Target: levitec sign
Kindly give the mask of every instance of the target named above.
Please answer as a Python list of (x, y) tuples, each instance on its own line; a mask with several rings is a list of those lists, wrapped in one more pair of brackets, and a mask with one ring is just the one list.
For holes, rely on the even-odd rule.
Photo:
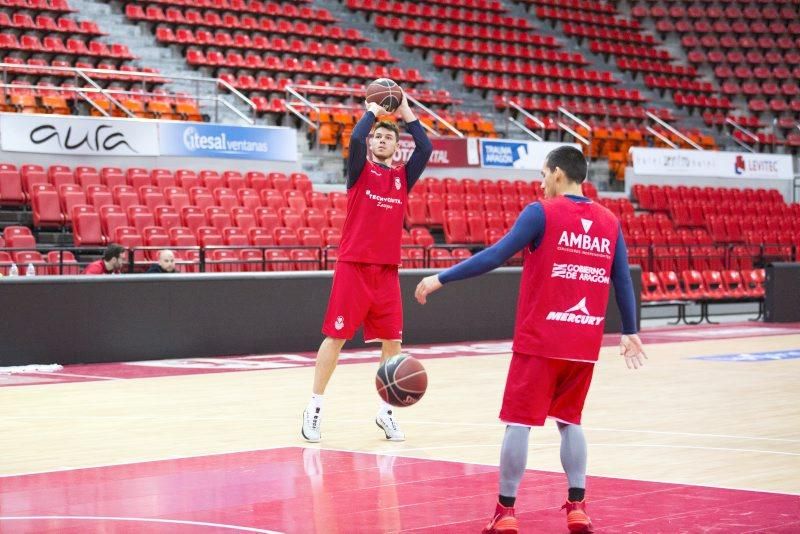
[(631, 149), (634, 173), (638, 175), (738, 178), (791, 180), (793, 176), (791, 156), (787, 155), (732, 152), (688, 150), (660, 149), (635, 147)]
[(4, 151), (74, 155), (110, 156), (155, 156), (159, 154), (157, 125), (153, 122), (120, 119), (86, 118), (77, 118), (53, 115), (3, 114), (0, 117), (0, 146)]

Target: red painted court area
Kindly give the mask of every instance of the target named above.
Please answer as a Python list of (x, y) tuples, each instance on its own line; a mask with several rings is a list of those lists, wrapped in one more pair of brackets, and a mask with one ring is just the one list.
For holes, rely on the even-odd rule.
[[(214, 532), (361, 533), (418, 532), (479, 533), (494, 506), (497, 480), (497, 467), (390, 456), (295, 447), (0, 478), (0, 532), (27, 533), (195, 533)], [(590, 477), (587, 485), (589, 509), (598, 533), (743, 533), (748, 532), (793, 533), (800, 532), (800, 497), (796, 496), (597, 477)], [(552, 533), (566, 532), (564, 512), (558, 511), (565, 497), (564, 474), (528, 470), (519, 492), (517, 509), (522, 532)]]

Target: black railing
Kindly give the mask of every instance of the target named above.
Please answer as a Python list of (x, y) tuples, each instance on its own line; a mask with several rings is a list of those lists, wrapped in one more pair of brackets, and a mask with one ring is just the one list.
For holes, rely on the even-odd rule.
[[(175, 252), (178, 271), (190, 272), (277, 271), (294, 270), (332, 270), (338, 256), (338, 246), (290, 246), (217, 245), (213, 246), (138, 246), (128, 248), (124, 272), (135, 273), (144, 271), (157, 260), (159, 250), (168, 249)], [(664, 245), (637, 246), (629, 243), (629, 264), (640, 264), (645, 271), (676, 270), (734, 270), (750, 268), (761, 268), (774, 261), (800, 261), (800, 245), (776, 244), (752, 244), (736, 243), (692, 246)], [(40, 247), (0, 248), (0, 274), (7, 275), (12, 264), (16, 264), (20, 275), (24, 274), (30, 262), (34, 265), (37, 275), (61, 275), (78, 274), (92, 261), (102, 256), (105, 249), (101, 247)], [(467, 255), (451, 255), (455, 249), (466, 249), (472, 254), (484, 248), (481, 244), (436, 244), (431, 246), (415, 245), (403, 245), (401, 268), (444, 268), (463, 260)], [(517, 254), (505, 264), (511, 266), (521, 265), (521, 255)], [(25, 252), (39, 252), (41, 259), (15, 256)], [(673, 254), (670, 249), (680, 247), (681, 254)], [(451, 253), (443, 256), (438, 252), (443, 250)], [(304, 250), (309, 254), (297, 254)]]

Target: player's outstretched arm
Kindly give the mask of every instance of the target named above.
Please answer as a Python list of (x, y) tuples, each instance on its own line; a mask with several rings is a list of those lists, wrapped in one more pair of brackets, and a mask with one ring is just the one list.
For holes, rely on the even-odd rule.
[(478, 276), (502, 266), (505, 262), (515, 254), (538, 239), (544, 231), (544, 210), (539, 202), (528, 205), (522, 212), (512, 228), (503, 238), (494, 245), (448, 269), (439, 274), (425, 278), (418, 284), (415, 296), (419, 304), (426, 304), (427, 295), (439, 289), (444, 284), (455, 281)]
[(410, 191), (413, 186), (421, 176), (433, 151), (433, 147), (424, 129), (411, 109), (405, 94), (403, 92), (403, 99), (397, 111), (404, 122), (405, 122), (407, 131), (411, 134), (415, 144), (415, 148), (406, 165), (406, 172), (407, 190)]
[(387, 113), (385, 109), (374, 103), (366, 103), (366, 112), (352, 130), (350, 144), (348, 159), (348, 174), (347, 187), (348, 189), (354, 186), (363, 169), (366, 162), (367, 152), (367, 138), (377, 118)]

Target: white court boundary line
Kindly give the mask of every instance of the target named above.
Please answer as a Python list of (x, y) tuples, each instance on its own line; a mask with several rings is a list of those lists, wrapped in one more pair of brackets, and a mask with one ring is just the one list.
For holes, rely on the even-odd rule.
[(53, 376), (75, 377), (101, 380), (124, 380), (124, 378), (110, 377), (95, 375), (87, 375), (74, 373), (58, 372), (35, 372), (31, 373), (22, 373), (26, 375), (32, 374), (36, 375)]
[(0, 479), (7, 478), (21, 477), (81, 470), (98, 469), (110, 467), (116, 467), (137, 464), (144, 464), (165, 461), (169, 461), (228, 455), (250, 453), (290, 448), (304, 448), (299, 445), (281, 445), (279, 446), (267, 447), (255, 449), (244, 449), (220, 452), (200, 453), (196, 454), (169, 456), (158, 458), (136, 459), (130, 461), (126, 461), (103, 464), (98, 464), (82, 466), (64, 466), (55, 469), (8, 474), (0, 474)]
[(106, 521), (123, 521), (186, 525), (234, 530), (264, 534), (284, 534), (277, 531), (217, 523), (201, 522), (186, 520), (180, 520), (149, 518), (125, 517), (99, 516), (73, 516), (51, 515), (43, 516), (0, 516), (0, 521), (35, 520), (49, 520), (53, 519), (66, 520), (83, 520)]
[[(658, 435), (715, 438), (792, 443), (800, 443), (800, 439), (762, 437), (737, 435), (650, 430), (644, 429), (621, 429), (583, 426), (584, 430), (590, 431), (624, 433), (654, 434)], [(115, 421), (124, 420), (136, 421), (155, 418), (151, 415), (108, 416), (104, 415), (97, 416), (87, 415), (70, 416), (58, 415), (28, 415), (18, 416), (0, 415), (0, 421), (7, 420), (57, 420), (62, 421), (66, 418), (77, 420), (82, 419), (111, 419)], [(249, 418), (241, 417), (200, 417), (179, 415), (181, 416), (159, 416), (158, 420), (185, 421), (255, 421), (261, 422), (296, 421), (297, 417), (253, 417)], [(416, 425), (439, 426), (443, 425), (467, 427), (493, 427), (506, 426), (501, 423), (478, 423), (443, 421), (410, 420), (404, 420), (404, 425)], [(363, 424), (365, 420), (359, 419), (336, 419), (337, 423)]]
[[(630, 447), (637, 448), (661, 448), (684, 449), (709, 450), (733, 452), (747, 452), (765, 454), (771, 454), (791, 456), (800, 456), (800, 453), (762, 450), (733, 448), (678, 445), (650, 444), (600, 443), (592, 442), (587, 445), (589, 446), (626, 448)], [(428, 447), (409, 448), (397, 449), (388, 449), (380, 452), (387, 453), (417, 451), (442, 450), (453, 449), (478, 448), (494, 448), (498, 446), (497, 444), (473, 444), (471, 445), (459, 445)], [(537, 442), (535, 441), (530, 443), (531, 447), (541, 446), (548, 447), (559, 447), (561, 442), (557, 443)]]

